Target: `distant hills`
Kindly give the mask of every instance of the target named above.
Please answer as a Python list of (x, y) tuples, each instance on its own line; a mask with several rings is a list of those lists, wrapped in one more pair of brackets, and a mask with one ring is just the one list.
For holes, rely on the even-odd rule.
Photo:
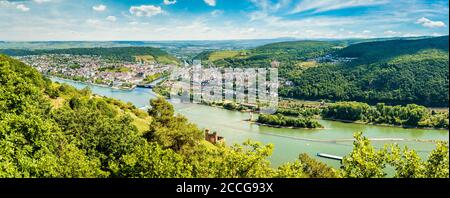
[(204, 51), (211, 50), (234, 50), (247, 49), (271, 43), (297, 40), (293, 38), (277, 38), (275, 39), (263, 39), (241, 40), (196, 40), (188, 41), (190, 40), (182, 41), (41, 41), (15, 42), (5, 41), (0, 44), (0, 49), (42, 50), (57, 49), (82, 48), (101, 48), (124, 47), (151, 47), (158, 48), (167, 52), (176, 57), (186, 59), (191, 59), (198, 54)]
[(194, 59), (202, 60), (205, 65), (210, 64), (220, 67), (270, 67), (271, 62), (275, 60), (281, 62), (289, 62), (293, 64), (300, 61), (305, 61), (311, 58), (322, 56), (333, 51), (336, 47), (340, 47), (336, 43), (320, 41), (293, 41), (289, 42), (281, 42), (264, 45), (253, 49), (234, 51), (226, 50), (228, 51), (209, 51), (203, 52), (196, 56)]
[(410, 54), (414, 54), (420, 51), (430, 49), (435, 49), (439, 50), (448, 51), (449, 49), (449, 36), (442, 36), (444, 37), (429, 38), (425, 39), (411, 40), (394, 40), (386, 41), (368, 42), (351, 45), (339, 51), (338, 51), (337, 55), (343, 57), (353, 57), (358, 58), (359, 62), (363, 62), (367, 63), (376, 62), (382, 60), (386, 60), (398, 56)]
[[(291, 81), (292, 86), (283, 85), (280, 89), (280, 95), (284, 97), (313, 100), (354, 101), (366, 102), (371, 104), (384, 103), (391, 105), (414, 103), (427, 106), (438, 107), (448, 107), (449, 97), (449, 59), (448, 36), (441, 37), (361, 39), (335, 40), (326, 41), (296, 40), (285, 41), (290, 38), (281, 39), (274, 43), (266, 43), (274, 40), (220, 41), (190, 41), (158, 42), (163, 45), (169, 50), (170, 54), (162, 49), (151, 47), (118, 47), (96, 48), (44, 49), (35, 50), (13, 49), (0, 49), (0, 53), (8, 54), (13, 56), (50, 53), (61, 54), (90, 55), (99, 55), (124, 60), (152, 60), (165, 63), (179, 62), (172, 54), (182, 57), (187, 54), (195, 59), (201, 59), (205, 65), (240, 68), (251, 67), (278, 67), (282, 82)], [(148, 42), (138, 42), (119, 41), (113, 43), (121, 45), (146, 45)], [(203, 52), (193, 55), (197, 50)]]
[(91, 48), (130, 47), (150, 47), (161, 48), (167, 51), (169, 49), (197, 49), (204, 50), (211, 49), (209, 50), (232, 49), (243, 49), (252, 48), (266, 44), (287, 41), (295, 41), (295, 38), (278, 38), (274, 39), (260, 39), (238, 40), (191, 40), (169, 41), (22, 41), (24, 42), (16, 41), (0, 41), (0, 49), (25, 49), (29, 50), (42, 49), (57, 49), (80, 48)]
[[(294, 85), (281, 87), (280, 94), (285, 97), (316, 100), (325, 99), (340, 101), (354, 100), (374, 104), (382, 102), (392, 105), (414, 103), (428, 106), (441, 107), (448, 107), (449, 97), (449, 76), (448, 35), (443, 37), (425, 38), (375, 39), (366, 42), (362, 40), (342, 41), (298, 41), (274, 43), (246, 50), (234, 51), (208, 51), (200, 54), (195, 58), (202, 59), (204, 63), (212, 63), (217, 67), (272, 67), (273, 60), (279, 62), (279, 76), (288, 81), (292, 81)], [(356, 58), (352, 61), (343, 61), (339, 59)]]
[(101, 56), (106, 58), (127, 61), (134, 61), (137, 59), (142, 59), (154, 61), (161, 63), (176, 64), (180, 61), (166, 52), (160, 49), (151, 47), (113, 47), (111, 48), (74, 48), (64, 49), (36, 50), (14, 49), (0, 49), (0, 54), (5, 54), (11, 56), (39, 55), (48, 54), (60, 54), (83, 55), (92, 55)]
[(292, 80), (296, 86), (283, 89), (282, 95), (289, 97), (308, 99), (353, 100), (371, 103), (406, 104), (413, 103), (436, 107), (448, 107), (449, 99), (449, 65), (448, 36), (443, 37), (415, 40), (402, 40), (371, 42), (351, 45), (341, 50), (336, 51), (335, 55), (342, 57), (354, 57), (356, 60), (339, 64), (325, 64), (321, 66), (309, 69), (299, 75), (288, 75), (288, 79)]

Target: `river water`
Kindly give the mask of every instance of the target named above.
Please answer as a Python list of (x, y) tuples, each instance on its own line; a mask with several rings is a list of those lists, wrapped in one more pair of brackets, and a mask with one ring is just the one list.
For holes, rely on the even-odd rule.
[[(352, 150), (352, 143), (353, 132), (362, 131), (366, 137), (373, 139), (373, 145), (378, 148), (382, 148), (386, 144), (396, 143), (418, 151), (419, 155), (424, 159), (435, 147), (435, 143), (429, 142), (429, 140), (449, 140), (449, 130), (407, 129), (396, 127), (357, 124), (320, 120), (318, 121), (327, 129), (295, 129), (273, 128), (254, 124), (244, 121), (250, 117), (248, 113), (243, 113), (234, 111), (230, 111), (219, 108), (195, 104), (174, 104), (177, 113), (184, 115), (192, 122), (196, 124), (201, 128), (207, 128), (213, 131), (217, 131), (219, 135), (224, 136), (228, 145), (236, 143), (241, 143), (249, 139), (259, 141), (267, 144), (270, 143), (275, 145), (273, 154), (270, 159), (274, 167), (286, 162), (296, 160), (300, 153), (306, 153), (334, 167), (338, 167), (341, 164), (337, 161), (326, 159), (316, 157), (317, 153), (324, 153), (341, 156), (344, 156)], [(144, 107), (149, 105), (149, 99), (157, 97), (150, 89), (138, 88), (131, 91), (123, 90), (119, 90), (76, 82), (57, 78), (51, 78), (55, 81), (69, 84), (79, 89), (89, 86), (94, 93), (100, 95), (113, 98), (132, 103), (139, 108)]]

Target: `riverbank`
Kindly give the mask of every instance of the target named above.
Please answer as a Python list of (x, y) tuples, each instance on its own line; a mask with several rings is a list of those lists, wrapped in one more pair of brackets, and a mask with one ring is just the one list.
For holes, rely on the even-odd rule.
[(367, 125), (379, 126), (388, 127), (398, 128), (409, 129), (428, 130), (448, 130), (446, 131), (450, 130), (446, 128), (441, 128), (423, 127), (418, 127), (403, 125), (396, 125), (377, 123), (368, 122), (356, 121), (346, 120), (340, 119), (322, 118), (321, 118), (322, 120), (333, 121), (339, 122), (352, 124)]
[[(131, 91), (132, 91), (138, 87), (139, 86), (135, 85), (129, 88), (122, 87), (118, 87), (102, 84), (93, 83), (91, 82), (79, 81), (71, 79), (59, 77), (58, 76), (46, 75), (44, 76), (51, 78), (59, 79), (67, 81), (71, 81), (73, 82), (80, 83), (88, 85), (101, 87), (114, 89), (114, 90)], [(144, 87), (139, 87), (142, 88), (146, 88)]]
[(261, 126), (269, 127), (273, 128), (286, 129), (298, 129), (311, 130), (315, 130), (320, 129), (324, 130), (326, 129), (325, 127), (315, 128), (308, 128), (296, 127), (290, 126), (274, 125), (266, 124), (255, 121), (245, 120), (247, 122)]
[[(280, 103), (286, 102), (291, 103), (300, 103), (303, 112), (296, 112), (297, 116), (291, 114), (297, 110), (285, 108), (280, 108), (277, 113), (281, 114), (281, 115), (294, 118), (301, 117), (307, 117), (322, 120), (337, 121), (337, 122), (358, 124), (365, 125), (381, 126), (401, 128), (410, 129), (438, 130), (449, 130), (448, 128), (438, 127), (425, 127), (404, 125), (400, 125), (383, 123), (356, 121), (341, 119), (327, 118), (323, 117), (322, 113), (323, 109), (330, 105), (338, 104), (336, 103), (327, 103), (319, 102), (307, 101), (308, 105), (304, 105), (305, 101), (303, 101), (292, 99), (281, 99)], [(250, 113), (260, 114), (258, 108), (254, 108), (244, 105), (231, 102), (207, 103), (204, 102), (200, 104), (213, 107), (217, 107), (228, 110), (233, 111), (237, 111), (245, 113)], [(448, 109), (446, 112), (442, 109), (440, 110), (442, 114), (448, 113)], [(449, 124), (443, 124), (447, 126)], [(296, 108), (298, 108), (299, 104)], [(310, 104), (315, 103), (312, 105)]]
[[(173, 103), (176, 113), (184, 116), (191, 122), (200, 128), (216, 131), (227, 140), (227, 144), (240, 144), (250, 139), (256, 141), (266, 144), (274, 144), (274, 150), (270, 160), (273, 166), (276, 167), (286, 162), (291, 162), (297, 160), (300, 153), (306, 153), (311, 156), (315, 157), (318, 152), (331, 154), (341, 156), (346, 156), (352, 149), (353, 133), (361, 131), (369, 138), (374, 140), (373, 145), (378, 149), (382, 149), (385, 144), (390, 144), (395, 143), (402, 147), (406, 146), (417, 151), (422, 158), (426, 158), (435, 147), (434, 141), (449, 141), (449, 132), (445, 130), (431, 130), (409, 129), (371, 125), (365, 125), (323, 120), (318, 120), (325, 129), (297, 129), (265, 127), (247, 122), (250, 116), (248, 112), (231, 111), (222, 108), (190, 103)], [(135, 90), (129, 91), (114, 90), (109, 88), (94, 86), (91, 88), (93, 93), (131, 103), (138, 107), (148, 106), (150, 99), (158, 97), (151, 89), (136, 88)], [(62, 80), (58, 81), (62, 83), (67, 83), (74, 86), (78, 89), (83, 89), (87, 85), (77, 82)], [(340, 167), (339, 163), (335, 161), (319, 158), (315, 158), (321, 161), (336, 168)], [(421, 140), (419, 141), (408, 141), (410, 140)], [(399, 140), (409, 140), (407, 141), (397, 141)]]

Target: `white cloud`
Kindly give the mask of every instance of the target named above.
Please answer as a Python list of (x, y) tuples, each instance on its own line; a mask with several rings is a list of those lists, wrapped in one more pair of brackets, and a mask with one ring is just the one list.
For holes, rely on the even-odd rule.
[(157, 15), (163, 13), (163, 11), (160, 6), (146, 5), (142, 5), (140, 6), (132, 6), (129, 10), (130, 13), (134, 15), (139, 17), (146, 16), (152, 16)]
[(211, 12), (211, 15), (214, 16), (218, 16), (223, 14), (225, 12), (222, 10), (215, 10)]
[(436, 33), (432, 33), (432, 36), (436, 36), (434, 37), (440, 36), (444, 36), (444, 34)]
[(204, 0), (204, 2), (210, 6), (214, 6), (212, 7), (216, 6), (216, 0)]
[(248, 34), (256, 32), (256, 29), (254, 28), (249, 28), (244, 30), (240, 33), (247, 34)]
[(107, 8), (105, 5), (101, 4), (99, 5), (94, 6), (91, 8), (95, 11), (102, 12), (106, 10)]
[(101, 22), (99, 20), (95, 19), (90, 19), (86, 20), (86, 23), (90, 25), (99, 25)]
[(117, 17), (113, 16), (109, 16), (105, 18), (107, 19), (106, 20), (113, 22), (117, 21)]
[(324, 1), (312, 0), (303, 0), (290, 12), (293, 13), (299, 13), (309, 11), (313, 11), (314, 13), (318, 13), (327, 11), (336, 10), (347, 8), (357, 7), (368, 6), (379, 5), (388, 3), (388, 1), (386, 0), (328, 0)]
[(38, 4), (51, 2), (53, 0), (32, 0), (37, 3), (38, 3)]
[(441, 21), (431, 21), (430, 19), (423, 17), (419, 19), (416, 22), (416, 24), (420, 24), (425, 27), (431, 28), (442, 27), (446, 27), (445, 23)]
[(289, 5), (292, 1), (293, 0), (280, 0), (276, 3), (273, 3), (269, 0), (250, 0), (255, 6), (259, 8), (263, 11), (268, 12), (275, 12), (282, 8), (283, 8)]
[(2, 0), (0, 0), (0, 8), (9, 8), (13, 7), (13, 3), (12, 3), (8, 1)]
[(23, 4), (18, 4), (16, 7), (17, 9), (21, 11), (26, 12), (30, 10), (30, 8), (29, 8)]
[(154, 31), (161, 32), (165, 31), (170, 30), (169, 28), (161, 27), (159, 28), (158, 28)]
[(384, 35), (390, 36), (394, 36), (402, 33), (398, 32), (397, 32), (390, 30), (388, 30), (384, 32)]
[(166, 5), (170, 5), (178, 3), (177, 2), (177, 0), (164, 0), (164, 2), (162, 2)]
[(364, 29), (363, 34), (370, 34), (372, 32), (369, 30), (365, 30)]

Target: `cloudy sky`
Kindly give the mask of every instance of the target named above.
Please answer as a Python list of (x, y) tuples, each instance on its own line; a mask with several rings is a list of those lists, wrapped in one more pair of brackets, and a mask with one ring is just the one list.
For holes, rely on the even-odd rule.
[(432, 35), (449, 35), (449, 5), (448, 0), (315, 0), (0, 0), (0, 40), (13, 41), (48, 40), (209, 40), (240, 39), (291, 37), (306, 39), (323, 38), (364, 38)]

